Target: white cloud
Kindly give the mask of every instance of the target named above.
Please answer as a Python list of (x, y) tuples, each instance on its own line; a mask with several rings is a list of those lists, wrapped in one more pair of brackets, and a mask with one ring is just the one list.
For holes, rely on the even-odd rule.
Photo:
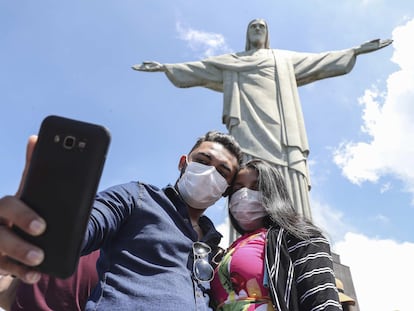
[(380, 192), (383, 193), (384, 193), (390, 190), (391, 188), (392, 190), (392, 186), (390, 182), (388, 182), (384, 183), (381, 187)]
[(391, 175), (404, 182), (407, 191), (414, 193), (414, 166), (410, 165), (414, 156), (414, 141), (411, 136), (414, 131), (414, 62), (414, 47), (411, 40), (414, 35), (414, 19), (393, 30), (393, 43), (394, 53), (391, 60), (400, 66), (400, 70), (390, 75), (387, 80), (387, 89), (385, 93), (380, 91), (374, 86), (366, 92), (359, 100), (360, 104), (364, 106), (362, 131), (370, 135), (370, 142), (344, 142), (334, 151), (334, 161), (342, 169), (342, 173), (353, 183), (360, 184), (365, 181), (377, 182), (381, 176)]
[(340, 254), (341, 262), (350, 267), (359, 306), (361, 310), (392, 311), (392, 310), (407, 311), (413, 310), (412, 303), (412, 280), (414, 277), (414, 267), (411, 262), (414, 257), (414, 243), (400, 243), (390, 240), (371, 239), (363, 235), (348, 232), (345, 236), (344, 240), (335, 244), (334, 251)]
[(224, 53), (231, 52), (231, 50), (228, 46), (223, 35), (197, 30), (181, 25), (181, 23), (177, 22), (176, 27), (180, 39), (186, 41), (190, 49), (196, 52), (201, 54), (200, 57), (207, 57), (215, 55)]
[(328, 205), (316, 200), (311, 196), (311, 201), (313, 222), (324, 231), (325, 235), (332, 241), (337, 241), (343, 239), (346, 232), (350, 230), (350, 227), (344, 223), (343, 218), (343, 213), (335, 209)]
[(379, 214), (374, 217), (373, 216), (374, 221), (376, 221), (378, 223), (384, 224), (388, 224), (390, 223), (390, 219), (387, 217), (381, 214)]

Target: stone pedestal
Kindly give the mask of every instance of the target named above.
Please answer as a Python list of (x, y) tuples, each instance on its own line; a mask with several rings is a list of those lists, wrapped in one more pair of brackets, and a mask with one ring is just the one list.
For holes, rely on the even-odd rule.
[(344, 286), (344, 293), (354, 299), (356, 302), (355, 306), (352, 306), (352, 311), (360, 311), (358, 302), (351, 274), (350, 269), (348, 266), (344, 265), (340, 262), (340, 257), (337, 253), (332, 253), (333, 261), (333, 266), (335, 274), (336, 277), (341, 280)]

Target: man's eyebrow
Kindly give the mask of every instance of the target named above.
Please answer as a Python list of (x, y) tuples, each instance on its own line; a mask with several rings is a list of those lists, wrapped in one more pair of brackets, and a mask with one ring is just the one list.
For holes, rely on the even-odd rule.
[(208, 153), (201, 151), (198, 152), (193, 155), (196, 156), (204, 156), (211, 160), (211, 155)]
[[(204, 156), (210, 160), (212, 159), (212, 156), (208, 153), (201, 151), (193, 155), (196, 156)], [(225, 163), (221, 163), (220, 166), (221, 167), (226, 170), (230, 173), (232, 173), (232, 171), (230, 167)]]

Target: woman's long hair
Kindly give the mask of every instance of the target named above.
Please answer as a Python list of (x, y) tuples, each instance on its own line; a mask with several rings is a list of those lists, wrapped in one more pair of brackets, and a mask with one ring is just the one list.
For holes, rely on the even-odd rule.
[[(282, 176), (279, 172), (276, 167), (263, 160), (253, 159), (242, 165), (241, 169), (251, 169), (257, 172), (258, 176), (258, 190), (261, 194), (263, 205), (268, 214), (265, 218), (265, 227), (268, 228), (272, 226), (279, 226), (298, 238), (305, 240), (313, 236), (322, 234), (321, 230), (311, 222), (298, 213), (294, 208), (285, 183)], [(231, 213), (229, 213), (232, 224), (237, 231), (241, 234), (245, 233), (238, 225)]]

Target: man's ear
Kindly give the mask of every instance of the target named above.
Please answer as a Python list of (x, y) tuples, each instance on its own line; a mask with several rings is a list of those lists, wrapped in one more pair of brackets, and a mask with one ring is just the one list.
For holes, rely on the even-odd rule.
[(182, 155), (180, 158), (178, 166), (178, 168), (182, 173), (182, 170), (186, 167), (187, 163), (187, 157), (186, 155)]

